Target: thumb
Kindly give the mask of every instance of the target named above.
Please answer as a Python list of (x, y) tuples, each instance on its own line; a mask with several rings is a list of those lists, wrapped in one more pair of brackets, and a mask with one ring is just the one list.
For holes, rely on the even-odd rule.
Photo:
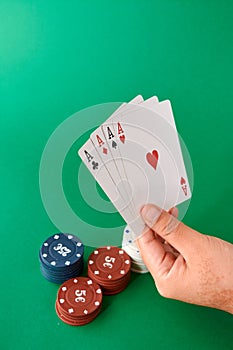
[(197, 240), (197, 236), (202, 235), (181, 222), (175, 217), (164, 210), (155, 205), (149, 204), (142, 207), (141, 214), (142, 218), (148, 227), (149, 227), (157, 234), (165, 240), (176, 249), (185, 257), (191, 252), (194, 251)]

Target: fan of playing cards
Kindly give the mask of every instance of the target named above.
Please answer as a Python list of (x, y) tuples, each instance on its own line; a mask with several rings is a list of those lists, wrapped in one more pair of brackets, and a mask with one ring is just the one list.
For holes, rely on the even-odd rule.
[(124, 103), (98, 128), (90, 135), (90, 139), (82, 146), (78, 153), (82, 160), (123, 218), (137, 237), (141, 234), (145, 225), (140, 216), (140, 210), (145, 203), (153, 203), (166, 210), (185, 201), (191, 197), (191, 193), (177, 131), (170, 101), (166, 100), (161, 102), (154, 96), (144, 101), (140, 94), (128, 103)]

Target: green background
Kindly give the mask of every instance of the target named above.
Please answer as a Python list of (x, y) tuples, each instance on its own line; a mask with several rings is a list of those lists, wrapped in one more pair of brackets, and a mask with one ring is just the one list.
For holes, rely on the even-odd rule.
[[(172, 102), (179, 132), (185, 141), (191, 156), (195, 175), (193, 198), (184, 222), (202, 232), (215, 235), (232, 242), (232, 163), (233, 35), (233, 1), (178, 1), (174, 0), (152, 1), (25, 1), (4, 1), (0, 1), (0, 102), (1, 148), (1, 277), (0, 341), (2, 349), (74, 349), (107, 348), (118, 349), (228, 349), (232, 348), (233, 320), (231, 315), (217, 310), (200, 307), (165, 299), (159, 296), (149, 275), (134, 275), (128, 288), (121, 294), (105, 298), (103, 312), (93, 323), (83, 327), (73, 327), (63, 324), (57, 317), (54, 310), (54, 303), (58, 287), (44, 280), (40, 275), (38, 261), (38, 248), (47, 236), (57, 231), (44, 210), (40, 195), (38, 178), (40, 159), (47, 140), (56, 127), (69, 116), (82, 108), (105, 102), (129, 100), (140, 92), (146, 99), (155, 94), (161, 100), (169, 98)], [(115, 220), (121, 222), (119, 215)]]

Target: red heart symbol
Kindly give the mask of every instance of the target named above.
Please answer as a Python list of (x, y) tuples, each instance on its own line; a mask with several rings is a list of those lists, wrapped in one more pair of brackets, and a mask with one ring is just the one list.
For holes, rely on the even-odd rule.
[(182, 185), (184, 185), (186, 182), (186, 180), (182, 177), (181, 176), (180, 183)]
[(121, 142), (124, 143), (125, 141), (125, 135), (122, 135), (119, 137)]
[(158, 152), (155, 150), (153, 150), (152, 153), (147, 153), (146, 156), (147, 161), (156, 171), (159, 156)]

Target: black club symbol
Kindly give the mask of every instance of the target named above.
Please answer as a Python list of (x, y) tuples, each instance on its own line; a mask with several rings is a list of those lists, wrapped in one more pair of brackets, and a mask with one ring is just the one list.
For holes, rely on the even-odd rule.
[(92, 165), (93, 169), (94, 170), (98, 169), (98, 162), (92, 161)]

